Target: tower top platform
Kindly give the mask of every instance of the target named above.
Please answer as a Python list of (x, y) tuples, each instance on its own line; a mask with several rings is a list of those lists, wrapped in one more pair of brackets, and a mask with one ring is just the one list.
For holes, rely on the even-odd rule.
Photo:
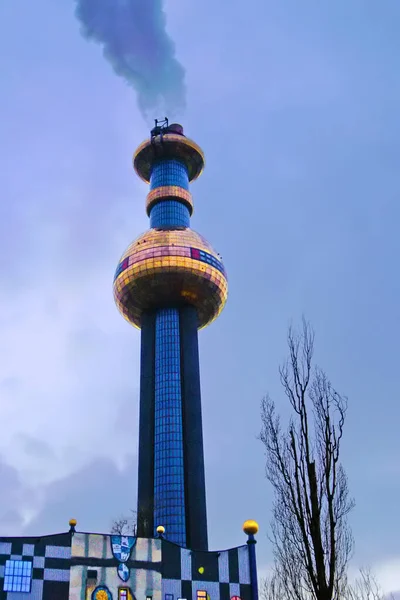
[(136, 172), (141, 179), (149, 184), (153, 164), (159, 160), (169, 158), (182, 161), (185, 165), (188, 171), (189, 181), (197, 179), (203, 171), (205, 163), (204, 153), (201, 149), (195, 142), (184, 135), (182, 126), (178, 124), (174, 124), (168, 125), (168, 120), (163, 126), (158, 126), (156, 120), (156, 125), (151, 132), (150, 139), (144, 141), (137, 149), (133, 157), (133, 165)]

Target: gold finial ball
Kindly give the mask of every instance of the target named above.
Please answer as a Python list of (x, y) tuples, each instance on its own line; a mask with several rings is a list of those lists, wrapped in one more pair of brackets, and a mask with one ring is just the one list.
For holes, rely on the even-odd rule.
[(69, 520), (69, 526), (71, 527), (75, 527), (77, 524), (77, 520), (73, 518)]
[(159, 525), (156, 530), (159, 535), (161, 535), (165, 533), (165, 529), (164, 526), (160, 525)]
[(247, 520), (243, 525), (243, 531), (248, 535), (254, 535), (258, 533), (259, 527), (257, 522), (253, 520)]

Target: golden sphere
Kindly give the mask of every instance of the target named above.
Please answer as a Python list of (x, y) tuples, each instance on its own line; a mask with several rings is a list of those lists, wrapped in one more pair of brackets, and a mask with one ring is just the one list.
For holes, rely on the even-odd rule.
[(75, 527), (77, 524), (77, 520), (72, 518), (72, 519), (69, 520), (69, 526), (71, 527)]
[(159, 525), (156, 530), (158, 534), (160, 534), (161, 535), (165, 533), (165, 528), (161, 525)]
[(143, 312), (165, 307), (178, 307), (190, 304), (196, 308), (199, 321), (199, 328), (204, 327), (213, 321), (221, 312), (227, 299), (227, 277), (220, 257), (202, 236), (189, 228), (177, 230), (167, 230), (151, 229), (140, 236), (131, 244), (121, 259), (114, 278), (114, 296), (118, 308), (127, 321), (140, 329)]
[(259, 527), (257, 522), (253, 520), (247, 520), (243, 525), (243, 531), (248, 535), (254, 535), (258, 533)]

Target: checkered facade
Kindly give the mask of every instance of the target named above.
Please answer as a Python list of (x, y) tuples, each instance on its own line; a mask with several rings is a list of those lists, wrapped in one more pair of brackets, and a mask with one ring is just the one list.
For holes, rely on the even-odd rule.
[(163, 600), (230, 600), (234, 597), (238, 597), (242, 600), (252, 600), (252, 592), (250, 576), (249, 554), (247, 545), (220, 552), (213, 552), (193, 551), (180, 547), (163, 540), (162, 553), (162, 596)]
[[(59, 535), (36, 538), (0, 538), (0, 600), (50, 600), (54, 599), (61, 600), (69, 600), (69, 588), (71, 553), (71, 535), (68, 533)], [(29, 592), (4, 591), (6, 563), (11, 560), (28, 562), (32, 563), (32, 578)]]
[[(75, 533), (75, 539), (68, 533), (40, 538), (0, 538), (0, 600), (70, 600), (91, 598), (98, 585), (105, 583), (99, 579), (104, 576), (106, 584), (114, 580), (118, 583), (108, 588), (112, 600), (119, 600), (125, 592), (124, 584), (118, 574), (120, 562), (115, 555), (115, 537)], [(145, 600), (150, 597), (160, 600), (233, 600), (252, 600), (248, 545), (220, 552), (192, 551), (165, 540), (149, 540), (141, 538), (129, 546), (124, 566), (131, 571), (132, 576), (125, 586), (133, 600)], [(29, 592), (4, 591), (5, 564), (10, 560), (32, 562), (32, 580)], [(82, 587), (74, 589), (72, 582), (77, 573), (82, 581)], [(141, 587), (141, 582), (148, 582)], [(73, 550), (71, 557), (71, 543)]]

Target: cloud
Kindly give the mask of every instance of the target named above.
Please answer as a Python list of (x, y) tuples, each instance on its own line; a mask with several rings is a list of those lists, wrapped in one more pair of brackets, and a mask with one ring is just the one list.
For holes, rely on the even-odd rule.
[(80, 469), (66, 477), (56, 480), (41, 489), (41, 499), (40, 508), (36, 515), (23, 529), (24, 535), (39, 535), (67, 531), (69, 518), (76, 518), (78, 522), (77, 529), (81, 531), (98, 531), (105, 534), (110, 531), (112, 520), (129, 513), (130, 509), (135, 509), (136, 485), (136, 461), (131, 458), (127, 460), (124, 468), (119, 469), (111, 459), (105, 458), (97, 458)]
[[(101, 142), (95, 143), (95, 131), (69, 137), (69, 130), (82, 125), (74, 112), (57, 121), (57, 132), (42, 121), (37, 129), (32, 114), (45, 105), (51, 107), (41, 93), (47, 86), (42, 82), (33, 92), (30, 114), (25, 123), (24, 111), (18, 111), (19, 126), (5, 132), (0, 151), (4, 167), (3, 193), (10, 201), (0, 203), (0, 268), (2, 275), (0, 290), (0, 342), (2, 417), (0, 449), (19, 482), (22, 494), (25, 489), (35, 494), (35, 503), (27, 503), (7, 514), (5, 505), (1, 510), (0, 534), (11, 529), (14, 534), (36, 510), (45, 486), (73, 474), (96, 458), (112, 455), (119, 468), (124, 468), (128, 456), (137, 450), (137, 400), (139, 369), (139, 334), (124, 321), (115, 307), (112, 291), (113, 274), (120, 256), (135, 235), (147, 227), (142, 186), (133, 175), (130, 158), (134, 142), (124, 123), (118, 123), (118, 149), (110, 162), (107, 123), (102, 127)], [(22, 158), (18, 148), (30, 126), (30, 152)], [(20, 98), (21, 90), (14, 89), (15, 98)], [(9, 508), (17, 505), (10, 499)], [(139, 201), (132, 199), (136, 191)]]
[[(0, 448), (7, 453), (8, 460), (32, 479), (34, 473), (42, 481), (61, 476), (73, 471), (92, 456), (115, 452), (121, 459), (136, 446), (138, 406), (137, 401), (139, 362), (138, 334), (121, 318), (114, 304), (112, 294), (112, 270), (94, 265), (83, 280), (78, 273), (65, 277), (56, 271), (52, 271), (54, 278), (41, 277), (40, 285), (12, 296), (0, 295), (1, 322), (0, 351), (3, 378), (0, 382), (3, 406)], [(70, 453), (64, 453), (67, 446), (77, 450)], [(110, 447), (103, 443), (106, 435), (109, 441)], [(130, 440), (126, 442), (129, 422)]]
[(0, 506), (0, 527), (1, 535), (14, 535), (21, 530), (25, 522), (30, 507), (35, 507), (37, 500), (37, 496), (34, 490), (25, 484), (16, 468), (7, 463), (4, 458), (0, 455), (0, 479), (1, 483)]
[[(45, 485), (28, 486), (16, 468), (10, 465), (0, 456), (0, 479), (2, 483), (2, 493), (0, 497), (0, 527), (1, 535), (30, 535), (34, 536), (50, 534), (67, 530), (68, 522), (71, 517), (77, 518), (80, 531), (92, 531), (109, 532), (113, 519), (129, 513), (130, 509), (135, 509), (136, 487), (136, 459), (128, 456), (120, 469), (114, 461), (108, 458), (96, 458), (66, 477), (61, 477)], [(37, 440), (29, 440), (29, 446), (42, 452), (43, 448)]]
[(21, 433), (16, 436), (16, 441), (22, 445), (23, 450), (26, 454), (31, 456), (35, 460), (46, 460), (54, 458), (54, 454), (52, 450), (46, 441), (32, 437), (23, 433)]
[(386, 559), (381, 562), (379, 562), (374, 566), (373, 570), (376, 575), (377, 580), (385, 593), (388, 594), (396, 591), (400, 596), (400, 556), (394, 556), (394, 557)]

